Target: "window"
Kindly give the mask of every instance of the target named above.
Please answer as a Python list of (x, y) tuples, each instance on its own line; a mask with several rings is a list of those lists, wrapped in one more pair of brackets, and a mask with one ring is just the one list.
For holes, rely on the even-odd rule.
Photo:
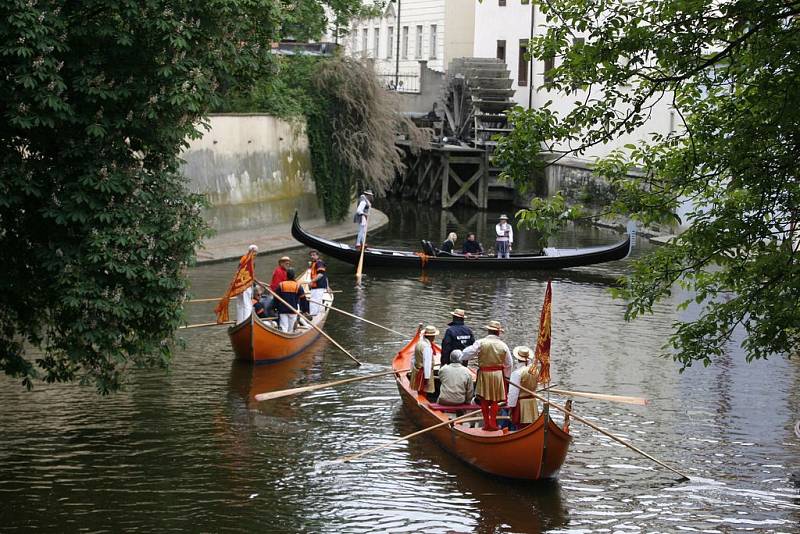
[(415, 58), (420, 60), (422, 57), (422, 50), (423, 28), (421, 24), (416, 27), (416, 35)]
[(355, 55), (358, 49), (358, 31), (357, 27), (352, 29), (352, 33), (351, 40), (352, 38), (351, 47), (351, 51), (353, 55)]
[(501, 7), (505, 7), (506, 5), (506, 0), (498, 0), (498, 5)]
[(544, 80), (546, 84), (552, 82), (552, 78), (549, 73), (555, 66), (555, 56), (549, 56), (544, 58)]
[(437, 25), (431, 25), (430, 32), (430, 53), (429, 55), (430, 59), (436, 59), (437, 39)]
[(387, 59), (391, 59), (393, 57), (394, 47), (395, 49), (394, 42), (394, 30), (393, 26), (389, 26), (387, 32), (387, 51), (386, 55)]
[[(582, 48), (585, 42), (585, 38), (581, 37), (577, 37), (573, 39), (573, 47), (580, 53), (582, 53)], [(581, 84), (574, 83), (572, 86), (572, 90), (575, 91), (581, 88)], [(583, 87), (586, 88), (585, 84)]]
[(374, 31), (374, 40), (373, 53), (373, 57), (378, 58), (379, 56), (380, 34), (380, 28), (375, 26)]
[(362, 45), (361, 52), (363, 56), (366, 56), (368, 51), (368, 29), (363, 27), (362, 32)]
[(528, 39), (520, 39), (519, 43), (518, 66), (518, 71), (517, 82), (518, 86), (527, 86), (528, 80), (528, 71), (529, 61), (526, 57), (528, 43)]
[(504, 40), (498, 40), (497, 42), (496, 57), (501, 60), (504, 61), (506, 60), (506, 41)]
[(402, 50), (401, 55), (402, 59), (408, 59), (408, 53), (409, 27), (405, 25), (402, 29)]
[(521, 4), (524, 5), (526, 5), (530, 3), (530, 0), (521, 0)]

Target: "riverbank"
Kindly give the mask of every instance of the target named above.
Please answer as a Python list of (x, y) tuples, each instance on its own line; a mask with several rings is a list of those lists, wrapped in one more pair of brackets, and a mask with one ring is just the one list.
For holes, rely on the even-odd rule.
[[(204, 241), (197, 252), (197, 264), (204, 264), (239, 259), (247, 250), (249, 244), (256, 244), (259, 249), (259, 254), (268, 254), (298, 248), (303, 246), (291, 236), (291, 222), (281, 224), (274, 224), (269, 227), (256, 230), (252, 229), (222, 232)], [(357, 226), (349, 219), (337, 224), (329, 224), (322, 218), (301, 221), (303, 228), (313, 234), (327, 239), (339, 241), (354, 238), (357, 234)], [(370, 211), (369, 234), (375, 232), (388, 224), (389, 219), (386, 214), (372, 207)]]

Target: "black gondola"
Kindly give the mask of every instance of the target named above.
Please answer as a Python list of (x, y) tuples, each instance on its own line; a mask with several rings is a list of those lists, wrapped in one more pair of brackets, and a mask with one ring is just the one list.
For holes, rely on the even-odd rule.
[[(462, 255), (437, 254), (427, 243), (428, 253), (421, 252), (401, 251), (367, 247), (364, 253), (364, 265), (371, 267), (401, 267), (431, 269), (436, 268), (459, 269), (533, 269), (548, 270), (589, 265), (624, 259), (630, 252), (630, 236), (626, 235), (623, 241), (609, 246), (572, 249), (545, 249), (546, 254), (512, 254), (510, 259), (499, 259), (493, 256), (484, 256), (468, 258)], [(292, 228), (292, 236), (300, 242), (319, 251), (323, 254), (356, 265), (359, 260), (360, 250), (350, 245), (318, 237), (304, 231), (300, 226), (298, 214), (295, 213)]]

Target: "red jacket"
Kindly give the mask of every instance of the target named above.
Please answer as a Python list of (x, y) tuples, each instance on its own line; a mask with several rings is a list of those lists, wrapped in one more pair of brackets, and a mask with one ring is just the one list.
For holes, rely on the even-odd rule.
[(280, 266), (277, 266), (273, 272), (273, 273), (270, 285), (270, 289), (273, 291), (277, 291), (279, 284), (284, 281), (288, 280), (287, 271)]

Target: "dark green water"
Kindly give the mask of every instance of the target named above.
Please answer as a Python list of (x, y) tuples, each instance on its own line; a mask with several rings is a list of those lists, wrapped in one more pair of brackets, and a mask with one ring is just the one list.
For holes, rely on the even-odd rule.
[[(187, 349), (177, 355), (171, 373), (136, 372), (125, 392), (104, 399), (91, 390), (74, 385), (40, 386), (29, 393), (0, 378), (0, 531), (84, 531), (393, 532), (736, 532), (798, 532), (800, 500), (788, 477), (800, 468), (800, 442), (791, 430), (800, 413), (799, 363), (779, 358), (747, 365), (736, 346), (718, 364), (678, 374), (676, 364), (657, 356), (674, 320), (697, 313), (673, 311), (680, 295), (633, 323), (623, 321), (624, 303), (610, 299), (607, 288), (627, 269), (627, 261), (549, 273), (431, 273), (386, 270), (366, 273), (361, 290), (353, 287), (353, 267), (331, 260), (330, 273), (337, 290), (336, 306), (410, 334), (418, 321), (444, 326), (453, 307), (466, 308), (471, 326), (496, 318), (506, 323), (508, 344), (533, 344), (547, 277), (553, 277), (553, 381), (565, 388), (645, 396), (652, 401), (647, 408), (576, 400), (575, 411), (693, 476), (691, 483), (675, 484), (673, 474), (573, 421), (574, 442), (558, 481), (534, 484), (505, 481), (474, 471), (422, 437), (353, 464), (331, 465), (332, 460), (415, 430), (402, 411), (393, 379), (379, 379), (260, 404), (253, 402), (254, 393), (382, 371), (403, 342), (391, 333), (332, 314), (325, 329), (366, 364), (359, 369), (325, 340), (285, 364), (255, 368), (235, 363), (223, 328), (184, 331)], [(440, 241), (443, 230), (455, 229), (461, 237), (471, 214), (458, 214), (463, 226), (441, 218), (437, 211), (414, 205), (387, 206), (391, 227), (373, 236), (371, 242), (415, 248), (420, 236)], [(236, 266), (226, 263), (195, 268), (191, 274), (197, 298), (222, 294)], [(558, 237), (559, 246), (607, 244), (620, 238), (613, 231), (575, 227)], [(191, 304), (189, 322), (211, 321), (213, 304)], [(468, 224), (488, 240), (495, 213), (486, 221), (482, 214)], [(268, 278), (278, 254), (258, 257), (258, 277)], [(519, 235), (517, 250), (523, 250), (530, 239)], [(290, 255), (303, 258), (304, 248)]]

